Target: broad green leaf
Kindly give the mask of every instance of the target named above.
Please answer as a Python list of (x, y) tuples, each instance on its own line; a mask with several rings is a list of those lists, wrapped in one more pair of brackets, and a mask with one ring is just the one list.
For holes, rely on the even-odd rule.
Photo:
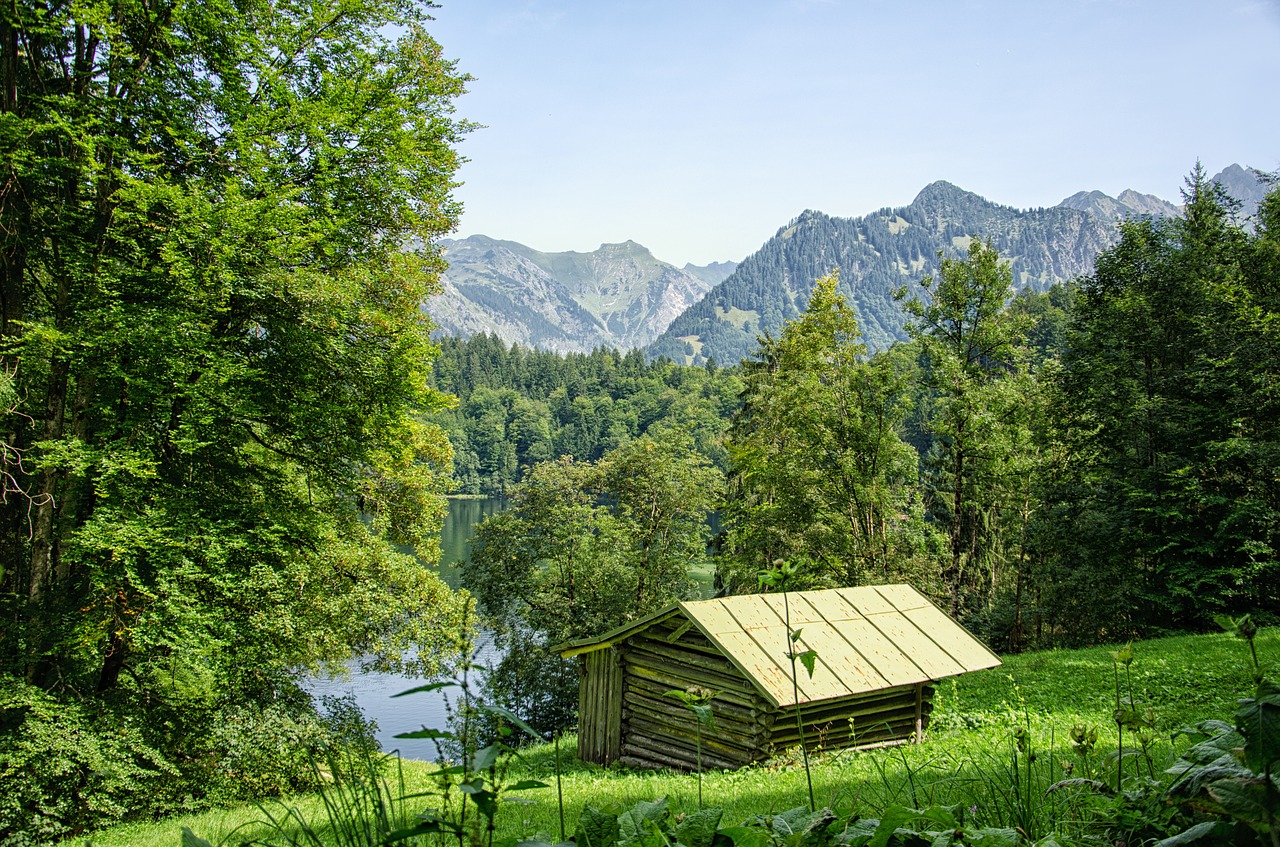
[(740, 826), (736, 827), (729, 827), (718, 830), (717, 835), (729, 840), (736, 847), (768, 847), (770, 840), (766, 831), (758, 827)]
[(719, 823), (723, 815), (723, 810), (719, 808), (705, 808), (689, 814), (682, 823), (675, 827), (673, 834), (676, 841), (686, 847), (712, 847)]
[(1156, 842), (1152, 847), (1184, 847), (1204, 839), (1210, 839), (1215, 843), (1221, 843), (1228, 842), (1232, 836), (1233, 825), (1224, 821), (1205, 821), (1197, 824), (1180, 833)]
[(799, 654), (795, 657), (803, 664), (810, 678), (812, 677), (815, 669), (817, 654), (815, 650), (811, 649)]
[(665, 797), (651, 802), (642, 801), (623, 811), (618, 818), (621, 844), (633, 844), (643, 841), (651, 834), (653, 826), (659, 826), (669, 814), (668, 801)]
[(612, 847), (621, 838), (619, 819), (617, 815), (603, 811), (591, 806), (585, 806), (578, 820), (573, 840), (578, 847)]
[(181, 831), (181, 847), (214, 847), (210, 842), (198, 836), (189, 828), (184, 826)]

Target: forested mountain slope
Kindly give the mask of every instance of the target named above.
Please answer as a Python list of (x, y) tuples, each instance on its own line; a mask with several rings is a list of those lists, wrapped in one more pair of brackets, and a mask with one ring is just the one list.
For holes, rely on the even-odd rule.
[(720, 363), (735, 363), (750, 353), (760, 332), (778, 333), (782, 323), (803, 311), (815, 279), (839, 269), (842, 290), (856, 310), (865, 341), (871, 349), (882, 349), (905, 337), (903, 313), (892, 295), (894, 289), (936, 272), (938, 250), (949, 256), (961, 255), (972, 237), (992, 240), (1002, 257), (1012, 262), (1016, 286), (1039, 290), (1088, 272), (1097, 253), (1117, 241), (1114, 220), (1065, 206), (1024, 211), (996, 204), (946, 182), (936, 182), (924, 188), (908, 207), (881, 210), (858, 218), (836, 218), (810, 209), (791, 222), (739, 266), (735, 273), (677, 319), (648, 349), (649, 354), (695, 363), (711, 358)]
[[(673, 322), (645, 352), (651, 357), (664, 356), (694, 365), (710, 358), (721, 364), (737, 362), (753, 350), (757, 336), (766, 331), (776, 336), (784, 322), (804, 310), (815, 279), (838, 269), (841, 288), (856, 311), (865, 342), (873, 352), (905, 338), (903, 314), (891, 292), (937, 272), (938, 252), (951, 257), (962, 256), (972, 237), (990, 241), (1013, 268), (1015, 288), (1041, 290), (1091, 272), (1095, 255), (1118, 241), (1117, 220), (1130, 216), (1176, 214), (1179, 207), (1155, 197), (1127, 190), (1115, 199), (1097, 191), (1074, 194), (1055, 207), (1021, 210), (999, 204), (940, 180), (924, 188), (908, 207), (885, 208), (858, 218), (837, 218), (812, 210), (800, 214), (740, 265), (734, 273)], [(1215, 177), (1234, 196), (1247, 195), (1248, 210), (1254, 208), (1263, 190), (1255, 172), (1233, 166)]]
[(426, 309), (443, 332), (457, 337), (493, 332), (505, 341), (561, 352), (586, 352), (600, 346), (622, 349), (641, 348), (655, 339), (673, 319), (734, 270), (734, 262), (678, 268), (655, 258), (646, 248), (632, 241), (603, 245), (593, 252), (544, 253), (515, 242), (478, 235), (445, 243), (445, 257), (450, 266), (443, 279), (444, 292), (428, 301)]

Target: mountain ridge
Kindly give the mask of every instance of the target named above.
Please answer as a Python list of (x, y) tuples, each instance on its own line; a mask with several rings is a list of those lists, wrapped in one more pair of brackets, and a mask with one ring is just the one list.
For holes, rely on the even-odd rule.
[[(905, 337), (905, 318), (891, 292), (937, 272), (938, 255), (961, 257), (973, 237), (990, 240), (1013, 267), (1016, 288), (1042, 289), (1090, 273), (1095, 256), (1118, 240), (1117, 222), (1133, 216), (1181, 214), (1181, 206), (1128, 188), (1114, 198), (1098, 190), (1080, 191), (1047, 208), (1021, 209), (995, 202), (942, 179), (924, 186), (910, 204), (845, 219), (807, 208), (778, 229), (757, 251), (742, 261), (678, 267), (655, 258), (648, 248), (632, 240), (602, 244), (594, 251), (543, 252), (517, 242), (480, 235), (445, 241), (444, 291), (424, 305), (441, 332), (464, 336), (482, 332), (494, 333), (505, 341), (561, 352), (586, 352), (596, 347), (643, 348), (649, 357), (665, 356), (684, 363), (734, 362), (752, 353), (759, 333), (774, 332), (804, 309), (815, 279), (837, 269), (870, 350), (881, 349)], [(1233, 164), (1212, 178), (1241, 201), (1240, 216), (1252, 215), (1266, 190), (1259, 171)]]
[[(989, 240), (1012, 266), (1015, 288), (1039, 290), (1091, 273), (1094, 257), (1119, 239), (1118, 221), (1129, 216), (1180, 214), (1180, 206), (1128, 189), (1117, 199), (1099, 192), (1080, 192), (1051, 207), (1022, 210), (994, 202), (942, 179), (926, 185), (907, 206), (881, 209), (859, 217), (841, 218), (806, 209), (739, 265), (735, 272), (682, 314), (646, 350), (646, 355), (697, 364), (711, 358), (720, 363), (735, 362), (753, 353), (758, 334), (779, 332), (784, 322), (798, 315), (806, 305), (814, 280), (833, 271), (840, 272), (840, 288), (857, 314), (864, 341), (872, 352), (906, 339), (905, 316), (891, 293), (937, 273), (939, 255), (960, 258), (973, 237)], [(1239, 175), (1229, 168), (1213, 179), (1232, 191), (1226, 180)], [(1232, 167), (1256, 181), (1257, 172)]]
[(683, 311), (734, 270), (735, 262), (679, 268), (655, 258), (647, 248), (631, 240), (603, 244), (592, 252), (543, 252), (522, 244), (482, 235), (443, 241), (448, 268), (442, 277), (443, 292), (424, 304), (439, 332), (464, 336), (491, 331), (508, 343), (519, 343), (560, 352), (586, 352), (596, 347), (639, 348), (651, 342)]

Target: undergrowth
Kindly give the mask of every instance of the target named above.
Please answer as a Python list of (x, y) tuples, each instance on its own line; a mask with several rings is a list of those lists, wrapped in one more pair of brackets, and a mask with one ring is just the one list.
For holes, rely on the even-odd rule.
[[(1059, 844), (1134, 845), (1166, 839), (1165, 847), (1194, 843), (1274, 844), (1274, 831), (1265, 815), (1241, 823), (1213, 805), (1207, 777), (1191, 787), (1185, 785), (1186, 755), (1213, 730), (1230, 730), (1242, 694), (1265, 699), (1261, 677), (1240, 641), (1226, 634), (1167, 638), (1134, 644), (1128, 668), (1123, 647), (1047, 652), (1009, 657), (1003, 667), (940, 683), (925, 743), (875, 751), (821, 750), (809, 762), (817, 811), (807, 809), (807, 775), (798, 749), (754, 768), (700, 775), (708, 809), (700, 811), (698, 775), (607, 769), (577, 761), (573, 737), (561, 739), (559, 757), (550, 743), (507, 754), (489, 823), (462, 834), (443, 826), (413, 834), (441, 847), (563, 840), (556, 789), (534, 789), (534, 783), (553, 784), (558, 760), (570, 835), (586, 816), (657, 818), (610, 843), (638, 847), (763, 847), (767, 845), (877, 847), (932, 844)], [(183, 826), (212, 843), (342, 843), (327, 824), (316, 825), (314, 842), (296, 838), (304, 821), (325, 820), (325, 801), (311, 797), (289, 801), (291, 828), (262, 827), (262, 813), (249, 808), (104, 831), (91, 840), (99, 846), (173, 844)], [(459, 777), (429, 763), (403, 762), (387, 773), (417, 822), (425, 794), (440, 794), (445, 779), (459, 792)], [(1260, 668), (1274, 667), (1280, 638), (1266, 631), (1253, 638)], [(1260, 771), (1256, 754), (1249, 765), (1274, 783), (1274, 772)], [(1177, 779), (1183, 783), (1183, 798), (1168, 794)], [(461, 792), (488, 791), (493, 785), (483, 782)]]

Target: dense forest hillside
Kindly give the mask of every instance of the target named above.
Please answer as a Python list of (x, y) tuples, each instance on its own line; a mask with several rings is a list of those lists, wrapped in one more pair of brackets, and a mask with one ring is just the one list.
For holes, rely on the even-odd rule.
[(445, 334), (465, 336), (492, 331), (508, 343), (518, 343), (561, 352), (587, 352), (599, 346), (627, 349), (643, 347), (655, 339), (673, 319), (734, 270), (734, 262), (678, 268), (655, 258), (648, 249), (632, 241), (604, 245), (589, 253), (568, 252), (544, 253), (514, 242), (479, 235), (445, 243), (445, 257), (450, 266), (443, 278), (444, 292), (428, 301), (426, 309)]
[[(712, 359), (720, 363), (735, 363), (749, 354), (762, 331), (777, 335), (784, 321), (802, 313), (816, 279), (838, 269), (841, 289), (855, 310), (863, 336), (870, 349), (879, 350), (906, 338), (904, 316), (892, 292), (937, 272), (939, 251), (950, 258), (963, 255), (971, 238), (990, 240), (1001, 256), (1012, 264), (1015, 288), (1039, 291), (1090, 273), (1096, 254), (1118, 242), (1117, 220), (1126, 217), (1176, 214), (1179, 208), (1153, 196), (1125, 190), (1117, 199), (1098, 192), (1080, 192), (1052, 208), (1021, 210), (997, 204), (941, 180), (925, 187), (908, 207), (886, 208), (858, 218), (836, 218), (810, 209), (786, 225), (728, 278), (673, 322), (645, 353), (694, 364)], [(1255, 172), (1232, 166), (1214, 178), (1244, 203), (1243, 212), (1252, 212), (1264, 192)]]
[(444, 338), (434, 370), (435, 386), (460, 398), (457, 407), (436, 413), (432, 419), (447, 431), (454, 450), (454, 493), (503, 494), (523, 479), (531, 465), (564, 457), (590, 462), (640, 436), (676, 427), (690, 434), (696, 452), (723, 469), (726, 455), (720, 439), (739, 404), (742, 384), (736, 369), (680, 366), (665, 360), (646, 362), (638, 349), (624, 355), (613, 349), (598, 348), (590, 353), (561, 354), (506, 344), (495, 335), (481, 333), (466, 339)]

